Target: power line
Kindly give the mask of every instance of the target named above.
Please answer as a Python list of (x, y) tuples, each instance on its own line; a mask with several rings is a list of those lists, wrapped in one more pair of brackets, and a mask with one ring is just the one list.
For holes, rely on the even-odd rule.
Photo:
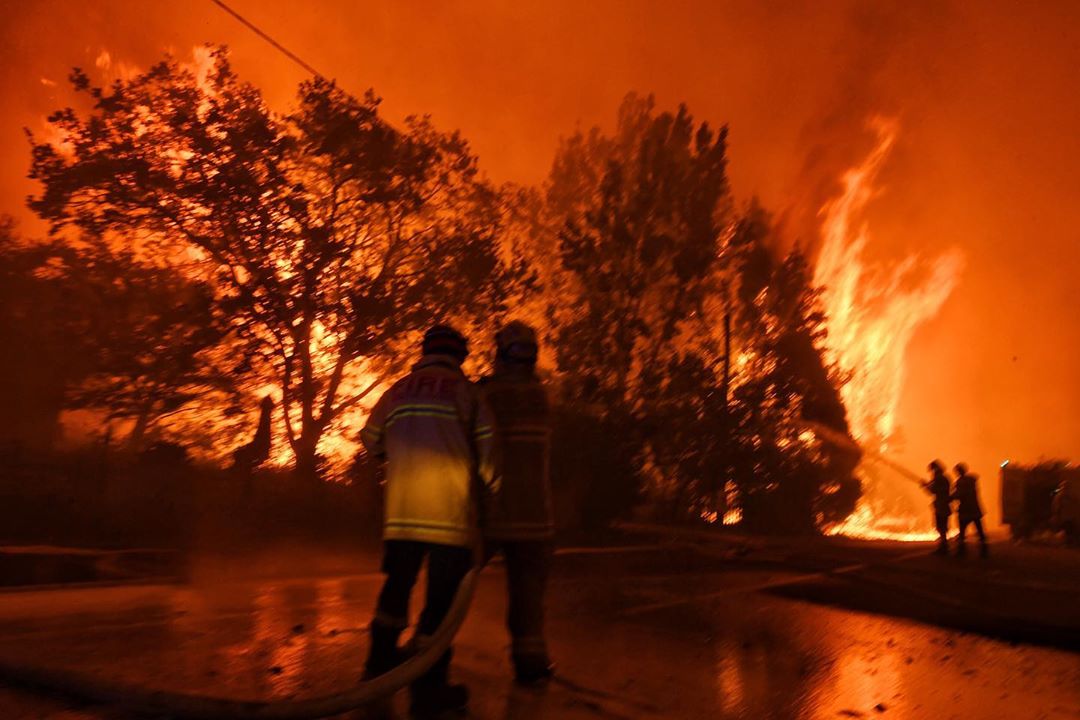
[(222, 0), (210, 0), (216, 5), (268, 42), (294, 62), (317, 78), (326, 80), (326, 76), (319, 72), (313, 67), (297, 55), (289, 50), (276, 40), (230, 7)]

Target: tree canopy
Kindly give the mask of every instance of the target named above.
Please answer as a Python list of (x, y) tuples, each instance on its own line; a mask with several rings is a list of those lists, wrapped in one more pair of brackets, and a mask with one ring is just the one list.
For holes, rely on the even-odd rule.
[[(570, 401), (613, 427), (609, 436), (636, 457), (636, 481), (607, 478), (604, 482), (643, 486), (653, 497), (670, 502), (678, 514), (708, 514), (734, 500), (757, 522), (804, 530), (849, 513), (859, 492), (853, 464), (809, 428), (817, 422), (845, 436), (849, 431), (837, 388), (842, 378), (824, 362), (820, 347), (825, 325), (804, 257), (797, 249), (778, 261), (768, 216), (754, 204), (737, 210), (727, 178), (726, 129), (695, 122), (686, 108), (657, 113), (652, 99), (630, 95), (622, 105), (614, 134), (579, 133), (562, 142), (546, 190), (546, 231), (557, 235), (561, 270), (550, 282), (560, 288), (549, 313), (559, 369), (572, 389)], [(602, 494), (618, 506), (620, 493), (610, 488)]]
[(221, 48), (204, 76), (170, 58), (138, 76), (102, 89), (77, 70), (71, 75), (75, 89), (88, 94), (93, 108), (83, 115), (67, 108), (50, 117), (65, 139), (65, 147), (35, 141), (31, 174), (44, 188), (29, 204), (57, 232), (68, 226), (130, 246), (135, 253), (151, 253), (189, 277), (210, 283), (236, 354), (248, 361), (245, 370), (280, 387), (287, 438), (300, 467), (313, 471), (318, 461), (319, 442), (330, 426), (362, 401), (396, 359), (400, 340), (441, 314), (463, 316), (495, 310), (510, 283), (498, 255), (497, 239), (501, 218), (500, 195), (479, 174), (476, 160), (459, 134), (436, 131), (428, 119), (415, 117), (396, 128), (379, 116), (377, 98), (371, 93), (357, 99), (323, 78), (301, 84), (292, 112), (272, 112), (256, 88), (238, 79)]
[(132, 78), (98, 88), (78, 69), (70, 80), (86, 99), (85, 110), (64, 109), (50, 117), (63, 143), (32, 140), (32, 175), (43, 187), (30, 203), (65, 249), (63, 264), (83, 281), (70, 287), (99, 309), (80, 316), (98, 343), (92, 365), (67, 394), (69, 406), (98, 408), (134, 421), (136, 441), (152, 422), (210, 394), (232, 407), (271, 384), (280, 392), (281, 428), (302, 474), (319, 474), (321, 443), (354, 413), (373, 389), (412, 354), (403, 344), (436, 319), (460, 322), (488, 333), (510, 306), (543, 325), (559, 388), (555, 468), (581, 486), (586, 514), (596, 521), (621, 513), (642, 497), (682, 518), (716, 518), (735, 505), (749, 524), (807, 531), (850, 513), (860, 490), (853, 471), (859, 456), (827, 436), (850, 436), (839, 388), (845, 379), (821, 354), (825, 324), (807, 260), (798, 248), (782, 251), (767, 213), (754, 202), (738, 206), (728, 180), (727, 129), (696, 121), (686, 107), (659, 112), (652, 97), (627, 96), (613, 132), (580, 131), (561, 141), (547, 182), (540, 188), (495, 187), (482, 176), (477, 159), (459, 133), (438, 131), (425, 116), (394, 125), (382, 117), (373, 92), (357, 98), (321, 77), (300, 85), (291, 111), (272, 111), (256, 88), (236, 77), (222, 48), (201, 71), (170, 58)]

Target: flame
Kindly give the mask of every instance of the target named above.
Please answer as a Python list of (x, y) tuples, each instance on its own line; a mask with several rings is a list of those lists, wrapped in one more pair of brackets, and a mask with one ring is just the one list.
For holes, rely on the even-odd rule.
[[(964, 257), (954, 249), (926, 264), (913, 254), (890, 266), (872, 265), (865, 257), (872, 238), (864, 212), (878, 192), (875, 182), (896, 141), (899, 128), (894, 119), (876, 118), (869, 124), (878, 141), (862, 163), (848, 170), (842, 177), (842, 192), (820, 210), (822, 246), (815, 270), (815, 284), (823, 288), (822, 300), (827, 319), (826, 356), (850, 377), (842, 392), (853, 436), (868, 452), (886, 456), (896, 435), (896, 413), (904, 383), (906, 350), (917, 328), (936, 315), (957, 284)], [(917, 488), (907, 480), (874, 478), (861, 468), (866, 492), (852, 515), (826, 532), (874, 539), (923, 540), (935, 538), (929, 512), (898, 511), (889, 507)], [(921, 270), (922, 279), (914, 277)]]
[[(269, 395), (274, 402), (271, 427), (271, 452), (264, 466), (276, 468), (289, 468), (295, 460), (284, 420), (282, 390), (271, 374), (243, 379), (244, 409), (240, 417), (226, 411), (224, 398), (209, 392), (155, 424), (153, 432), (167, 438), (180, 438), (195, 459), (228, 465), (232, 451), (252, 439), (259, 415), (258, 410), (260, 399)], [(359, 450), (358, 433), (383, 386), (364, 393), (381, 378), (363, 358), (347, 364), (337, 392), (338, 399), (364, 395), (363, 399), (335, 418), (320, 436), (317, 452), (325, 464), (325, 478), (334, 481), (344, 481), (349, 466)], [(191, 48), (190, 58), (179, 60), (180, 66), (191, 74), (202, 96), (197, 112), (206, 112), (216, 91), (212, 78), (218, 61), (214, 46), (200, 45)], [(343, 335), (321, 322), (315, 322), (310, 347), (315, 374), (325, 378), (331, 373), (344, 339)], [(102, 49), (93, 61), (100, 81), (130, 80), (140, 72), (138, 66), (116, 58), (108, 49)], [(206, 280), (205, 268), (211, 260), (205, 252), (192, 246), (164, 248), (180, 270), (199, 280)], [(60, 128), (42, 118), (42, 136), (62, 154), (71, 155), (73, 150), (70, 140)], [(75, 413), (66, 413), (65, 428), (74, 434), (88, 434), (88, 427), (102, 425), (102, 418), (92, 414), (85, 418)], [(193, 153), (191, 149), (167, 147), (161, 150), (173, 174), (180, 174)], [(133, 420), (106, 421), (106, 434), (130, 432)], [(125, 237), (115, 239), (131, 248), (155, 234), (150, 233), (144, 237)], [(286, 258), (276, 258), (279, 272), (285, 277), (294, 270)], [(294, 397), (289, 406), (293, 423), (298, 423), (300, 409)], [(139, 252), (161, 253), (161, 247), (152, 243)], [(228, 356), (233, 349), (224, 345), (215, 352)], [(234, 362), (236, 358), (229, 356), (222, 363)], [(42, 77), (42, 84), (55, 84)], [(148, 116), (152, 109), (147, 107), (143, 112)]]
[(879, 507), (875, 507), (872, 502), (861, 502), (853, 513), (842, 521), (828, 528), (825, 534), (832, 535), (840, 535), (864, 539), (903, 541), (912, 542), (927, 542), (937, 540), (937, 531), (925, 529), (930, 523), (923, 518), (913, 515), (894, 515), (881, 511)]
[(700, 516), (706, 523), (715, 524), (718, 520), (723, 526), (736, 525), (742, 521), (742, 510), (738, 507), (731, 507), (721, 516), (716, 510), (705, 510), (700, 513)]
[(103, 48), (95, 58), (94, 65), (106, 80), (110, 82), (117, 79), (124, 80), (130, 80), (136, 77), (142, 71), (137, 65), (123, 61), (114, 61), (112, 56), (108, 49)]

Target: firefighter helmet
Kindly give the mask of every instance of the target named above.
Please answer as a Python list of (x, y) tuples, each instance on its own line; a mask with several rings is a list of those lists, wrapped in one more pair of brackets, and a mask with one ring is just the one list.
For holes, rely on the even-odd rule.
[(422, 343), (422, 350), (425, 355), (439, 354), (453, 357), (462, 363), (468, 355), (468, 343), (464, 336), (454, 328), (447, 325), (438, 324), (433, 326), (425, 333)]
[(535, 363), (538, 355), (538, 347), (536, 333), (531, 327), (520, 321), (512, 321), (501, 328), (495, 335), (498, 357), (503, 360), (522, 363)]

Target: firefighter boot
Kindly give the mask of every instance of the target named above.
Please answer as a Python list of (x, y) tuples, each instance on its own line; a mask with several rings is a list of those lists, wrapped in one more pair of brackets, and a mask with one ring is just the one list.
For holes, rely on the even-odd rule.
[(536, 685), (550, 680), (554, 673), (554, 667), (549, 658), (543, 637), (532, 637), (522, 638), (513, 639), (512, 654), (516, 682), (523, 685)]
[(515, 661), (515, 680), (518, 684), (525, 685), (538, 685), (548, 681), (554, 676), (554, 666), (546, 659), (541, 660)]
[(981, 542), (980, 547), (980, 557), (984, 559), (989, 557), (989, 550), (987, 542)]
[[(448, 683), (450, 665), (453, 653), (449, 648), (430, 669), (410, 686), (410, 715), (420, 720), (434, 719), (466, 711), (468, 705), (469, 695), (467, 686)], [(419, 653), (424, 651), (432, 639), (428, 636), (416, 634), (409, 643), (412, 652)]]
[[(368, 657), (362, 677), (362, 681), (369, 681), (391, 670), (405, 660), (405, 655), (398, 646), (398, 639), (403, 629), (385, 623), (376, 618), (370, 625), (371, 644)], [(368, 705), (368, 716), (376, 720), (391, 720), (394, 716), (391, 697), (384, 697)]]
[(363, 680), (369, 680), (385, 673), (394, 668), (404, 660), (404, 655), (398, 646), (398, 640), (402, 630), (383, 623), (377, 619), (372, 622), (370, 627), (371, 643), (368, 657), (363, 676)]
[(411, 687), (410, 715), (417, 720), (434, 720), (450, 715), (463, 713), (467, 710), (469, 699), (469, 693), (467, 687), (461, 684), (429, 683), (421, 683)]

